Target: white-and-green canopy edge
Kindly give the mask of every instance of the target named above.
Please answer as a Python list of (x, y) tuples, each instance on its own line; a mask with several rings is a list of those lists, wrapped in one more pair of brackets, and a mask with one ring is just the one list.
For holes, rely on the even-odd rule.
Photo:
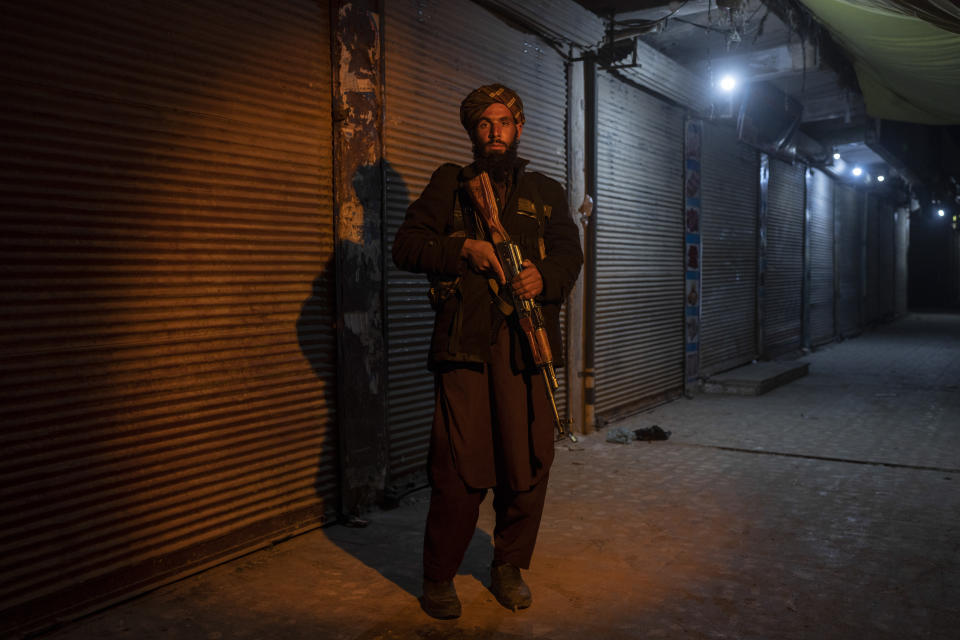
[(950, 0), (801, 0), (851, 57), (870, 117), (934, 125), (960, 125), (960, 7)]

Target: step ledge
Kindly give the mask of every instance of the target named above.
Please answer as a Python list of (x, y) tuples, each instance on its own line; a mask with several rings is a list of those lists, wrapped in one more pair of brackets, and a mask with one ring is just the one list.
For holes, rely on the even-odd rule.
[(725, 372), (711, 376), (705, 380), (702, 386), (704, 392), (711, 393), (754, 396), (758, 396), (807, 375), (809, 371), (809, 362), (761, 362), (747, 365)]

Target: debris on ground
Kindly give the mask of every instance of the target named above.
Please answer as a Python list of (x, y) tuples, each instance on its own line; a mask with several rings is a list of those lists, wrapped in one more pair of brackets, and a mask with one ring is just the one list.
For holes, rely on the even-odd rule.
[(649, 441), (666, 440), (670, 437), (671, 433), (670, 431), (665, 431), (657, 425), (653, 425), (650, 427), (645, 429), (643, 428), (634, 430), (634, 435), (637, 440), (644, 441)]
[(619, 444), (629, 444), (632, 440), (647, 441), (655, 441), (666, 440), (671, 436), (671, 431), (666, 431), (657, 425), (653, 425), (649, 428), (631, 429), (624, 427), (615, 427), (607, 430), (606, 437), (606, 441)]
[(608, 430), (606, 434), (606, 441), (609, 442), (621, 444), (629, 444), (635, 437), (633, 432), (629, 429), (625, 427), (615, 427)]

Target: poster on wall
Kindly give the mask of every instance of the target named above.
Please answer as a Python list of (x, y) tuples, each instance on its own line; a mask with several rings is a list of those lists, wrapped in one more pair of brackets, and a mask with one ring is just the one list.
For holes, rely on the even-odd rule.
[(702, 250), (700, 230), (701, 204), (701, 154), (703, 125), (700, 120), (688, 119), (685, 125), (684, 148), (684, 217), (683, 222), (685, 238), (684, 266), (685, 274), (685, 325), (684, 329), (686, 354), (684, 366), (685, 385), (687, 392), (692, 392), (697, 385), (699, 374), (699, 355), (701, 280), (701, 260)]

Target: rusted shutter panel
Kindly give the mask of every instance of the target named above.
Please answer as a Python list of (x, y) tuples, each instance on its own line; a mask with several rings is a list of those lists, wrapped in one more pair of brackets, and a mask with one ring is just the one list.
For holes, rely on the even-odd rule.
[(806, 313), (809, 319), (809, 339), (814, 346), (833, 340), (834, 334), (834, 229), (833, 214), (834, 182), (825, 172), (811, 168), (808, 183), (807, 208), (807, 247), (808, 264), (806, 268), (808, 275), (809, 292), (807, 299), (809, 307)]
[(3, 139), (0, 295), (0, 369), (3, 427), (0, 628), (25, 629), (133, 594), (318, 523), (336, 503), (334, 419), (335, 338), (332, 326), (330, 262), (332, 254), (329, 19), (325, 5), (308, 0), (275, 4), (207, 1), (186, 3), (4, 2), (0, 53), (4, 61)]
[(757, 284), (757, 227), (759, 172), (759, 162), (756, 151), (737, 141), (735, 129), (705, 122), (702, 163), (702, 253), (701, 372), (708, 375), (743, 364), (757, 357), (756, 316)]
[(834, 223), (836, 242), (836, 308), (837, 333), (846, 337), (855, 333), (861, 325), (860, 310), (863, 252), (862, 233), (863, 202), (862, 194), (850, 185), (837, 185), (835, 190)]
[(603, 418), (618, 416), (682, 389), (684, 344), (683, 325), (684, 274), (683, 265), (683, 112), (602, 72), (598, 76), (598, 186), (596, 214), (597, 228), (596, 358), (596, 411)]
[(803, 259), (805, 183), (804, 178), (805, 168), (801, 165), (791, 165), (773, 158), (770, 164), (767, 229), (767, 265), (765, 277), (764, 318), (764, 332), (765, 352), (773, 355), (802, 347)]
[[(472, 161), (471, 144), (459, 120), (459, 103), (471, 90), (498, 81), (516, 90), (524, 102), (526, 121), (520, 142), (520, 155), (532, 161), (527, 170), (540, 171), (563, 183), (566, 175), (565, 137), (566, 79), (564, 60), (555, 50), (535, 36), (518, 32), (475, 3), (465, 0), (386, 3), (384, 23), (386, 78), (385, 109), (385, 146), (387, 193), (387, 252), (411, 202), (422, 192), (434, 170), (446, 162), (466, 164)], [(427, 305), (425, 276), (398, 271), (388, 258), (387, 285), (390, 481), (395, 489), (416, 480), (424, 471), (433, 407), (433, 381), (426, 367), (434, 314)], [(557, 405), (564, 406), (562, 388)]]

